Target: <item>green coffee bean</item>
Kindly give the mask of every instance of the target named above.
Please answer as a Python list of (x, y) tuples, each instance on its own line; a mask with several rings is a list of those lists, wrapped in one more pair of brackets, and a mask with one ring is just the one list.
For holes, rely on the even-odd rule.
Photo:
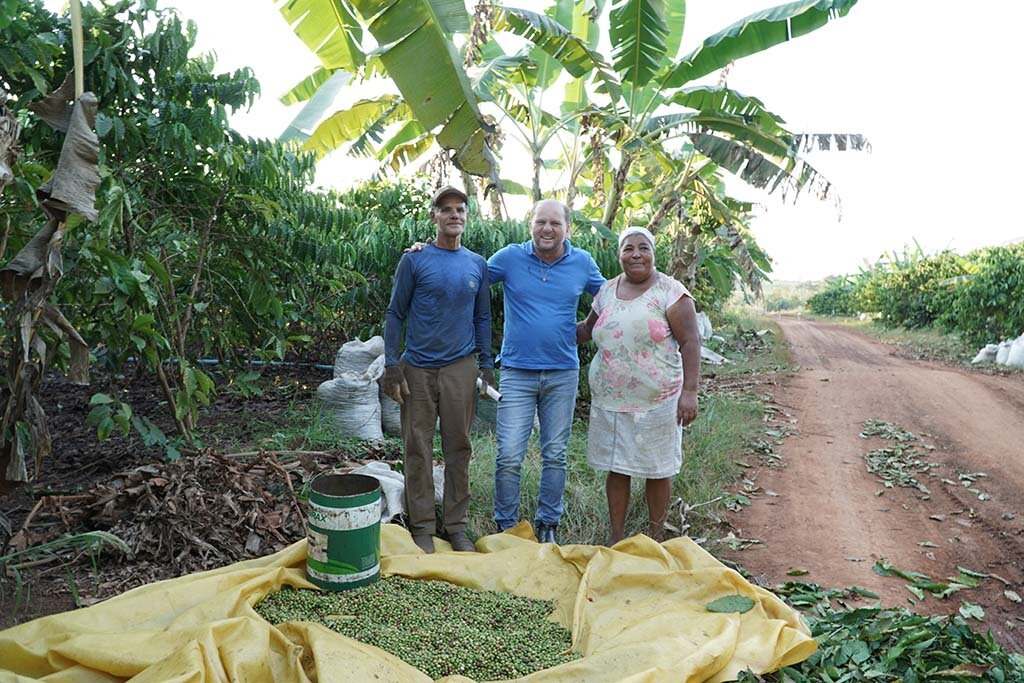
[(519, 677), (579, 658), (578, 654), (571, 652), (571, 633), (548, 618), (553, 610), (552, 602), (525, 598), (506, 593), (476, 590), (438, 581), (423, 581), (394, 577), (388, 577), (366, 587), (338, 593), (286, 588), (268, 596), (256, 606), (256, 611), (269, 622), (304, 621), (319, 623), (347, 636), (386, 650), (434, 678), (457, 674), (480, 680), (495, 680)]

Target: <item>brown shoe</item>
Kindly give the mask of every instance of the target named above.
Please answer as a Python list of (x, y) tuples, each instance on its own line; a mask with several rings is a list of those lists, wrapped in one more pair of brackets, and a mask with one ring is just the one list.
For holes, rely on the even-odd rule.
[(454, 550), (464, 552), (475, 552), (476, 550), (475, 546), (465, 533), (465, 531), (457, 531), (448, 534), (448, 540)]
[(412, 536), (413, 540), (418, 547), (424, 551), (424, 553), (431, 554), (435, 552), (433, 537), (428, 534), (413, 534)]

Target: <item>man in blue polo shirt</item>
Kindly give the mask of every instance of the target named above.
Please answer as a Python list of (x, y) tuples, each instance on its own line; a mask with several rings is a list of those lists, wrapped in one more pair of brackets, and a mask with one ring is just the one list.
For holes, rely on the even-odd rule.
[(557, 200), (542, 200), (534, 206), (531, 223), (531, 241), (504, 247), (487, 260), (490, 283), (504, 283), (504, 333), (501, 351), (501, 390), (503, 398), (498, 406), (494, 517), (500, 531), (513, 527), (520, 520), (520, 471), (536, 414), (539, 418), (542, 466), (538, 504), (534, 526), (539, 542), (557, 542), (556, 533), (563, 511), (563, 496), (566, 478), (566, 449), (571, 429), (578, 386), (579, 364), (576, 339), (576, 315), (579, 299), (584, 292), (594, 295), (605, 281), (591, 254), (570, 244), (571, 210)]
[[(481, 394), (493, 383), (488, 268), (484, 258), (460, 245), (467, 218), (467, 195), (449, 185), (437, 191), (431, 201), (430, 217), (437, 227), (436, 240), (421, 251), (404, 254), (399, 262), (385, 321), (385, 371), (383, 386), (385, 393), (400, 404), (404, 452), (405, 498), (411, 534), (415, 543), (428, 554), (434, 552), (433, 534), (436, 528), (432, 463), (433, 435), (439, 417), (445, 467), (443, 506), (443, 530), (455, 551), (472, 551), (476, 549), (465, 533), (469, 500), (470, 428), (474, 411), (478, 367), (484, 383)], [(404, 322), (405, 326), (405, 352), (398, 358)]]

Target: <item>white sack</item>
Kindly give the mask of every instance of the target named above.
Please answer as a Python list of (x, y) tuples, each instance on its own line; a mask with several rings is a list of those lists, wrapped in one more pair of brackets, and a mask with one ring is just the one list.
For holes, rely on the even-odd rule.
[(442, 463), (433, 465), (434, 500), (436, 505), (443, 505), (444, 486), (445, 465)]
[(1009, 351), (1007, 355), (1006, 365), (1017, 367), (1024, 367), (1024, 336), (1023, 334), (1011, 343)]
[(996, 357), (996, 363), (998, 364), (1005, 365), (1009, 357), (1011, 342), (1008, 340), (999, 344)]
[(359, 373), (344, 373), (334, 379), (322, 383), (317, 390), (317, 394), (332, 413), (332, 418), (335, 429), (340, 437), (352, 437), (365, 440), (379, 440), (383, 438), (381, 427), (381, 404), (378, 396), (379, 388), (377, 381), (383, 374), (384, 366), (384, 357), (382, 353), (374, 359)]
[(988, 344), (982, 348), (971, 362), (973, 363), (990, 362), (995, 362), (999, 346), (998, 344)]
[(337, 351), (334, 367), (334, 379), (344, 374), (362, 374), (377, 357), (384, 355), (384, 341), (382, 337), (377, 335), (364, 342), (358, 339), (347, 342)]
[(710, 339), (713, 333), (712, 325), (709, 318), (705, 312), (701, 312), (697, 314), (697, 324), (700, 338), (702, 341), (706, 341)]

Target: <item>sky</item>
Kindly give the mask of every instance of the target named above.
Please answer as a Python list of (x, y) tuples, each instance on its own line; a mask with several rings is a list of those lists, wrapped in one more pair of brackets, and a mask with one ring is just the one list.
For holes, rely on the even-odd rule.
[[(794, 205), (735, 181), (727, 183), (732, 195), (759, 203), (751, 227), (756, 239), (774, 260), (774, 280), (810, 280), (853, 272), (887, 252), (901, 252), (916, 242), (927, 254), (951, 248), (959, 252), (1024, 239), (1024, 223), (1018, 206), (1024, 136), (995, 123), (1015, 111), (1020, 98), (1009, 74), (1020, 62), (1019, 29), (1024, 23), (1024, 3), (1001, 0), (978, 0), (968, 3), (946, 0), (861, 0), (846, 16), (813, 33), (736, 62), (728, 77), (728, 86), (761, 99), (769, 109), (785, 118), (790, 131), (863, 133), (871, 141), (872, 153), (810, 153), (807, 159), (832, 182), (842, 207), (803, 194)], [(220, 70), (251, 66), (262, 85), (262, 96), (251, 110), (234, 115), (232, 125), (242, 133), (256, 137), (277, 137), (301, 108), (281, 106), (277, 98), (318, 66), (316, 58), (291, 32), (270, 0), (167, 0), (199, 25), (197, 50), (216, 52)], [(682, 54), (733, 21), (779, 3), (770, 0), (689, 0)], [(336, 152), (319, 163), (318, 183), (345, 187), (372, 169)], [(519, 179), (507, 171), (502, 175), (529, 185), (528, 168)]]

